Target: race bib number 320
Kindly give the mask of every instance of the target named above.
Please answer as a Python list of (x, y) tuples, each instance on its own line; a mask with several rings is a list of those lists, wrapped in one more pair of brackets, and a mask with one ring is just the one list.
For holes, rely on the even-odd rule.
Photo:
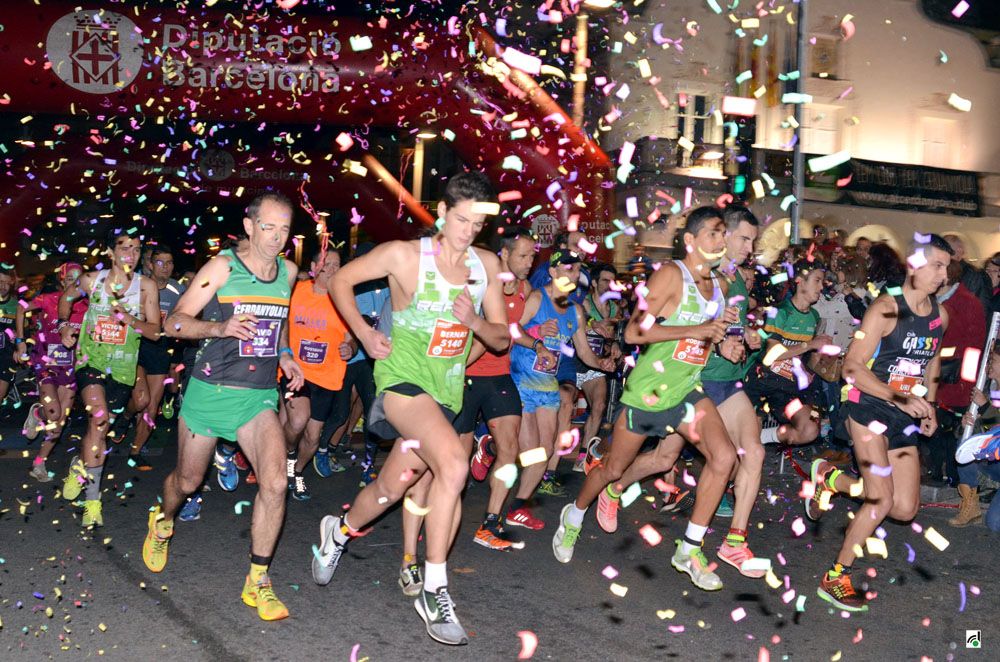
[(438, 318), (436, 322), (426, 353), (427, 357), (440, 358), (454, 358), (464, 354), (470, 334), (469, 328), (460, 323)]
[(279, 342), (279, 334), (281, 326), (281, 320), (273, 319), (259, 319), (254, 338), (249, 341), (239, 341), (239, 356), (246, 358), (267, 358), (276, 356)]

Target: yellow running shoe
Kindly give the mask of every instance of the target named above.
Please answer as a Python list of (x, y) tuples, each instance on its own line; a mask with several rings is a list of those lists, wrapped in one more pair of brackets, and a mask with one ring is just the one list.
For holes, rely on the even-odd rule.
[(269, 621), (281, 620), (289, 616), (288, 608), (276, 597), (269, 576), (264, 573), (257, 582), (253, 582), (248, 574), (241, 596), (244, 604), (256, 608), (259, 616), (262, 620)]
[(88, 500), (84, 501), (84, 510), (82, 520), (82, 526), (86, 528), (99, 526), (103, 526), (102, 509), (102, 502), (99, 500)]
[(159, 504), (150, 511), (148, 522), (148, 531), (143, 543), (142, 554), (143, 560), (147, 568), (154, 573), (162, 572), (167, 562), (169, 541), (173, 534), (172, 524), (167, 535), (163, 537), (157, 530), (157, 523), (161, 518), (161, 512)]
[(81, 493), (87, 478), (86, 468), (83, 462), (78, 456), (74, 456), (71, 461), (68, 474), (64, 480), (62, 492), (64, 498), (70, 501), (76, 500)]

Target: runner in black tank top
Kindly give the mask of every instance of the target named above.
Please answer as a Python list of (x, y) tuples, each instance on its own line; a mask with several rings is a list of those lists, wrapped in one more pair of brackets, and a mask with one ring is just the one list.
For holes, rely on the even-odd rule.
[(833, 567), (822, 577), (817, 595), (838, 608), (850, 611), (868, 611), (863, 587), (857, 592), (851, 582), (851, 565), (856, 558), (855, 549), (862, 547), (887, 517), (903, 522), (913, 519), (919, 507), (920, 469), (916, 434), (931, 436), (937, 427), (933, 402), (936, 398), (941, 341), (948, 322), (946, 310), (938, 307), (934, 295), (946, 279), (946, 269), (953, 251), (941, 237), (931, 234), (928, 241), (913, 245), (907, 263), (907, 278), (902, 288), (892, 288), (876, 300), (868, 310), (843, 362), (845, 380), (852, 386), (846, 407), (848, 428), (863, 482), (852, 478), (824, 460), (813, 461), (811, 476), (816, 495), (806, 500), (806, 515), (818, 520), (833, 493), (848, 493), (864, 500), (847, 529), (844, 542)]

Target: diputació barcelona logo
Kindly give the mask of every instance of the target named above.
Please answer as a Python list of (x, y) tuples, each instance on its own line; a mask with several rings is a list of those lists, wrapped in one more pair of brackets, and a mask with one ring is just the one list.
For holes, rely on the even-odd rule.
[(105, 94), (120, 90), (131, 83), (140, 71), (143, 57), (142, 36), (137, 32), (135, 23), (122, 14), (104, 10), (84, 10), (65, 15), (55, 22), (49, 30), (46, 41), (46, 53), (53, 70), (60, 79), (77, 90), (95, 94)]

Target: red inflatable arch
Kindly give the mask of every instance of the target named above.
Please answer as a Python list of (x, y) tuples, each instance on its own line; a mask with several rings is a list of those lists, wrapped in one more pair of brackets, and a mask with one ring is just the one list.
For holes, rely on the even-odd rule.
[[(268, 122), (434, 130), (468, 166), (487, 171), (517, 218), (530, 222), (556, 219), (561, 227), (576, 226), (596, 242), (610, 232), (611, 163), (606, 155), (527, 74), (504, 63), (504, 50), (479, 28), (413, 24), (285, 13), (235, 15), (209, 9), (185, 13), (144, 8), (108, 1), (79, 5), (62, 1), (4, 0), (4, 46), (0, 47), (0, 113), (132, 118), (136, 139), (146, 122), (178, 126), (201, 122), (249, 122), (265, 131)], [(154, 191), (157, 181), (176, 176), (139, 168), (130, 173), (121, 164), (130, 152), (128, 136), (119, 135), (101, 145), (70, 144), (53, 151), (35, 149), (13, 166), (0, 185), (0, 240), (13, 247), (19, 231), (39, 218), (58, 214), (57, 201), (80, 196), (88, 187), (84, 172), (107, 173), (118, 195)], [(374, 237), (402, 236), (427, 220), (403, 194), (403, 213), (418, 223), (400, 225), (400, 185), (374, 173), (346, 178), (330, 187), (329, 175), (339, 176), (350, 153), (331, 145), (311, 149), (311, 165), (294, 167), (315, 182), (306, 189), (314, 204), (357, 208)], [(195, 172), (205, 154), (171, 153), (169, 167)], [(208, 186), (200, 195), (235, 195), (242, 182)], [(511, 51), (506, 59), (530, 70), (536, 61), (514, 58)], [(266, 184), (287, 189), (290, 182), (277, 179)], [(249, 176), (255, 187), (266, 182)]]

